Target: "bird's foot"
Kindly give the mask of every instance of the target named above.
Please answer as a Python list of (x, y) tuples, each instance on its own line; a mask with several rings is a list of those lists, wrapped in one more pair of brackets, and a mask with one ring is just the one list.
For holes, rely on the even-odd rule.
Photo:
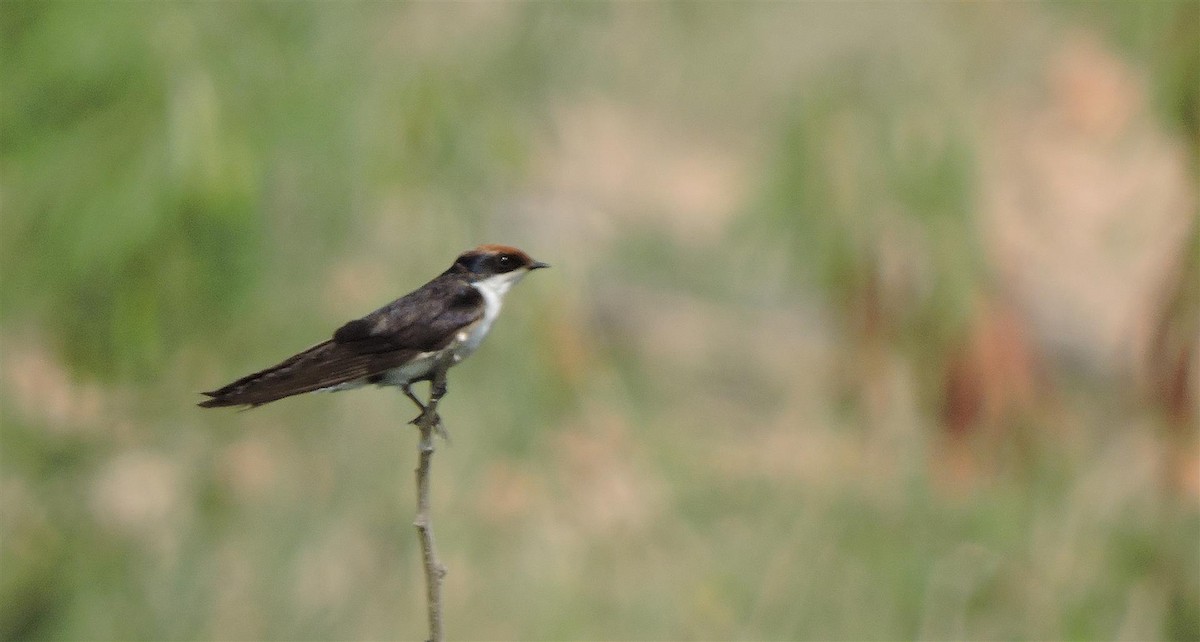
[(407, 423), (421, 428), (427, 420), (435, 433), (449, 444), (450, 437), (441, 418), (437, 413), (433, 413), (432, 418), (426, 419), (430, 411), (426, 410)]
[(423, 427), (427, 422), (434, 427), (440, 426), (442, 423), (441, 416), (434, 412), (431, 417), (428, 409), (426, 409), (407, 423), (419, 427)]

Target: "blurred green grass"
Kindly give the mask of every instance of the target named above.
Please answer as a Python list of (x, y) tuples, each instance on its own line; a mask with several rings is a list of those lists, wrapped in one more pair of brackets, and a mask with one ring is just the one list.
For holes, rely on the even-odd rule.
[(0, 633), (6, 639), (404, 639), (424, 636), (419, 559), (412, 529), (414, 444), (408, 403), (388, 390), (306, 396), (243, 414), (198, 411), (196, 393), (288, 355), (441, 271), (456, 253), (479, 242), (511, 242), (556, 266), (520, 285), (484, 349), (453, 373), (444, 413), (455, 439), (434, 458), (435, 526), (446, 565), (449, 636), (466, 639), (1200, 639), (1200, 520), (1194, 495), (1164, 489), (1162, 468), (1175, 441), (1121, 373), (1047, 359), (1054, 396), (967, 444), (978, 470), (960, 479), (942, 443), (938, 387), (950, 353), (999, 281), (979, 219), (990, 102), (1037, 85), (1057, 45), (1081, 30), (1107, 40), (1150, 87), (1153, 123), (1178, 136), (1194, 104), (1194, 4), (1046, 6), (627, 4), (1, 4), (0, 9), (0, 376)]

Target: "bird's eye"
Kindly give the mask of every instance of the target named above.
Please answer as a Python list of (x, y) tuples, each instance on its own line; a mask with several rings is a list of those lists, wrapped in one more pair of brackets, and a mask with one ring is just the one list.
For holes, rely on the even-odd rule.
[(503, 267), (509, 267), (512, 263), (512, 257), (509, 255), (501, 255), (498, 259), (499, 265)]

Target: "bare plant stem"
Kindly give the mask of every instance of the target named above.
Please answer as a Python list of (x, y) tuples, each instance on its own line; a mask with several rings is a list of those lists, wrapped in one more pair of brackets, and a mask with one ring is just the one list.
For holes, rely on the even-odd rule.
[(419, 536), (425, 573), (430, 642), (444, 642), (441, 588), (446, 569), (437, 556), (434, 540), (430, 510), (430, 465), (434, 449), (434, 433), (441, 421), (436, 412), (438, 403), (446, 390), (446, 368), (439, 368), (431, 386), (430, 400), (416, 421), (420, 432), (419, 461), (415, 471), (417, 491), (417, 512), (414, 524)]

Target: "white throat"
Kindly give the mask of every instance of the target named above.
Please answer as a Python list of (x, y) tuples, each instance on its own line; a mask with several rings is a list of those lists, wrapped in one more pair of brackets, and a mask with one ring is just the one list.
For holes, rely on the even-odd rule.
[(522, 279), (528, 271), (520, 269), (515, 271), (494, 275), (477, 281), (472, 284), (481, 294), (484, 300), (484, 315), (481, 323), (484, 334), (500, 312), (504, 296), (514, 284)]
[(504, 303), (504, 295), (509, 293), (509, 288), (527, 274), (528, 270), (515, 270), (501, 274), (495, 275), (473, 282), (472, 286), (484, 296), (484, 315), (463, 340), (460, 359), (474, 351), (492, 328), (492, 324), (500, 312), (500, 308)]

